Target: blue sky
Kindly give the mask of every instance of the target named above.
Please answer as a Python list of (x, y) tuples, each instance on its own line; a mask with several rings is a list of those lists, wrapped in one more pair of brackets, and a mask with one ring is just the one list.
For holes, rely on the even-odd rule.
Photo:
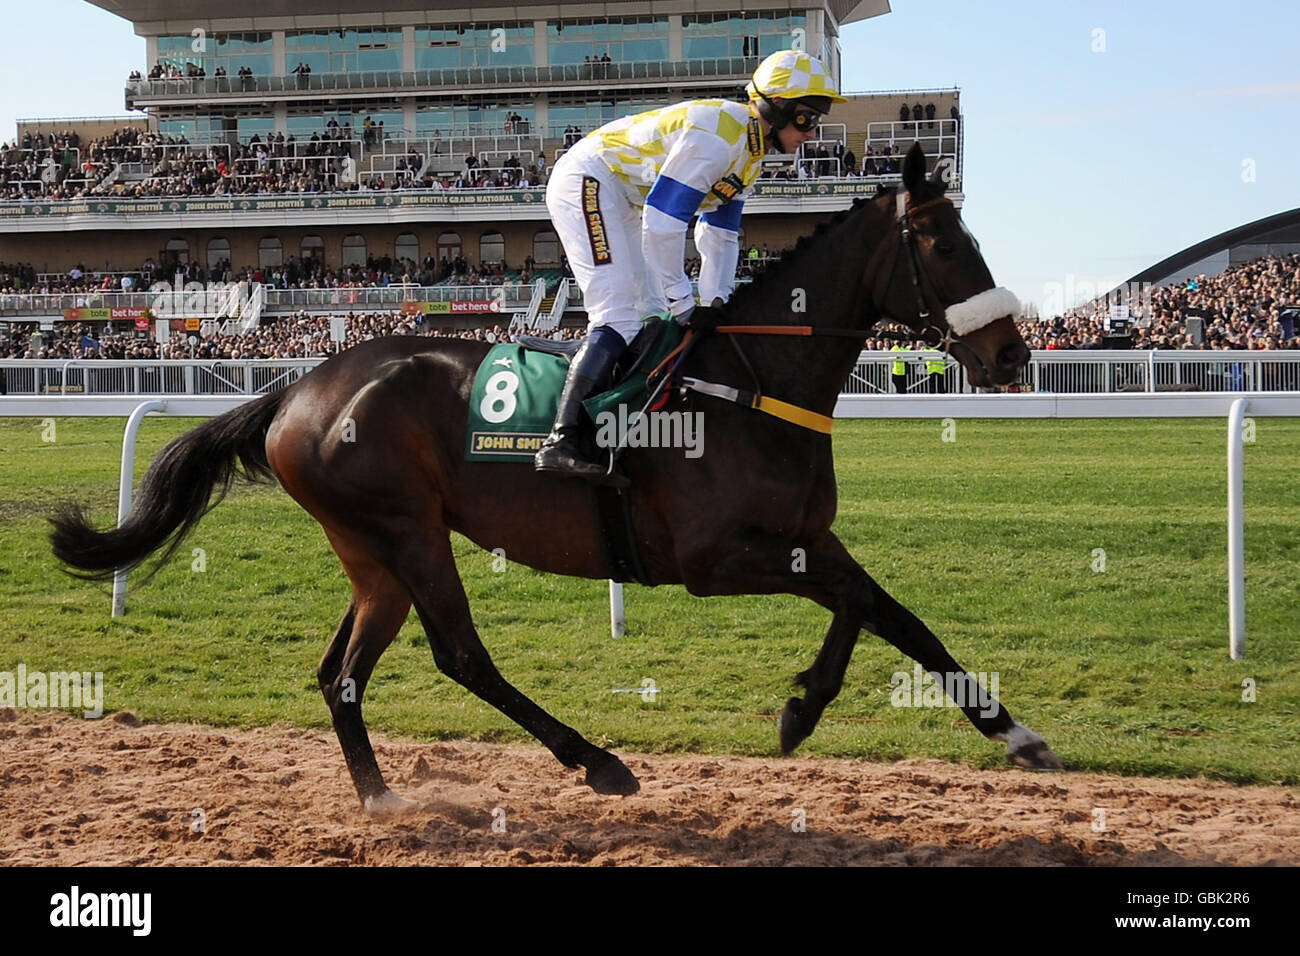
[[(892, 0), (893, 13), (843, 29), (844, 88), (855, 91), (960, 87), (966, 124), (965, 216), (997, 280), (1028, 300), (1043, 304), (1052, 285), (1117, 282), (1188, 245), (1237, 225), (1300, 206), (1300, 5), (1289, 0), (1241, 0), (1231, 3), (1178, 0)], [(0, 140), (13, 138), (15, 118), (122, 115), (125, 73), (144, 66), (144, 45), (126, 22), (80, 0), (48, 0), (6, 11), (6, 32), (0, 64)]]

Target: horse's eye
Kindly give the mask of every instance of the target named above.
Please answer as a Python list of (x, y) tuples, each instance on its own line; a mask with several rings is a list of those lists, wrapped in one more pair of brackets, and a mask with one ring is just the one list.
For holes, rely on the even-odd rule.
[(940, 239), (935, 244), (935, 249), (937, 253), (945, 257), (954, 255), (955, 250), (952, 244), (945, 239)]

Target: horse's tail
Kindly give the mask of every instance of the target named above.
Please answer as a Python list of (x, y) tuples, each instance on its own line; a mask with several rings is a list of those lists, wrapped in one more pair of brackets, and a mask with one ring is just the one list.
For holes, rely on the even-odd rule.
[[(67, 566), (86, 573), (68, 572), (89, 580), (104, 580), (113, 576), (115, 570), (136, 568), (158, 549), (166, 547), (149, 576), (164, 565), (203, 516), (223, 498), (241, 464), (244, 477), (254, 481), (272, 477), (264, 443), (268, 429), (284, 399), (285, 391), (277, 391), (212, 419), (167, 444), (146, 472), (129, 517), (120, 527), (103, 532), (94, 530), (78, 504), (67, 504), (51, 521), (54, 527), (50, 537), (54, 555)], [(209, 502), (215, 488), (217, 499)]]

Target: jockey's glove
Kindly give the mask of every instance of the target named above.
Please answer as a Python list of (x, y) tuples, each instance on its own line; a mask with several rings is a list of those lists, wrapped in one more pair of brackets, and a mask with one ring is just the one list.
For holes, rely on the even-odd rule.
[[(719, 325), (723, 323), (725, 317), (722, 310), (718, 304), (712, 305), (701, 304), (696, 306), (688, 315), (684, 324), (686, 328), (693, 329), (699, 337), (714, 332)], [(720, 300), (715, 300), (716, 304)]]

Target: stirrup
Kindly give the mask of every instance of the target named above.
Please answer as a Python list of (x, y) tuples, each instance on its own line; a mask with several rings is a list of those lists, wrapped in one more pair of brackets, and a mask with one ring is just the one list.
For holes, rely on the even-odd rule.
[(534, 457), (534, 471), (581, 479), (596, 484), (619, 488), (630, 487), (630, 480), (615, 467), (613, 472), (603, 466), (580, 457), (572, 450), (565, 448), (566, 442), (560, 442), (550, 448), (543, 448)]

